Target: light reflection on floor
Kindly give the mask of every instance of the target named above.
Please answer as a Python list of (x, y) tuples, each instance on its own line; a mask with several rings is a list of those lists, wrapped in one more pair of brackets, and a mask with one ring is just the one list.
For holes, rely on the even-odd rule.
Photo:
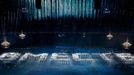
[(116, 68), (113, 66), (108, 65), (105, 61), (100, 58), (102, 57), (97, 57), (93, 59), (97, 60), (94, 62), (82, 64), (76, 64), (71, 61), (71, 64), (51, 64), (51, 61), (49, 60), (51, 55), (50, 56), (49, 54), (48, 59), (46, 62), (38, 63), (40, 62), (36, 62), (20, 63), (16, 64), (18, 65), (12, 66), (10, 64), (10, 68), (9, 66), (7, 67), (0, 67), (0, 75), (131, 75), (133, 74), (133, 70), (131, 69), (120, 68)]
[[(49, 54), (48, 52), (48, 57), (46, 61), (42, 62), (36, 62), (32, 61), (30, 62), (26, 62), (18, 63), (14, 65), (8, 64), (3, 66), (2, 64), (0, 67), (0, 75), (133, 75), (134, 73), (133, 71), (134, 69), (130, 69), (121, 67), (122, 68), (117, 68), (111, 65), (110, 65), (106, 62), (99, 56), (95, 55), (92, 55), (92, 57), (95, 61), (96, 62), (82, 63), (75, 63), (73, 59), (72, 60), (72, 56), (71, 54), (75, 52), (69, 53), (68, 53), (70, 60), (71, 58), (70, 62), (72, 63), (68, 64), (58, 64), (52, 63), (50, 59), (52, 54), (51, 51)], [(94, 51), (99, 52), (100, 50), (101, 49), (97, 49), (93, 50), (95, 49), (90, 50), (84, 49), (86, 50), (82, 49), (79, 49), (80, 52), (94, 53)], [(36, 49), (32, 51), (34, 51), (38, 54), (39, 51), (40, 53), (44, 51), (44, 49), (41, 50), (43, 51)], [(69, 48), (70, 51), (69, 52), (73, 51), (73, 49)], [(53, 50), (51, 49), (47, 51)]]

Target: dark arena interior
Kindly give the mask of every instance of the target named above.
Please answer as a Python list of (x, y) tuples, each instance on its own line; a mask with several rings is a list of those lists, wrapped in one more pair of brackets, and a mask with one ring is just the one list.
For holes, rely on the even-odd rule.
[(0, 75), (133, 75), (134, 73), (134, 13), (134, 4), (133, 0), (0, 0)]

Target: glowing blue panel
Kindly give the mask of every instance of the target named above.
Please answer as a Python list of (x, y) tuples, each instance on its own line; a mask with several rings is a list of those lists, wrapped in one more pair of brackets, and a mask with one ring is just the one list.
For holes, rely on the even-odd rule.
[(41, 8), (39, 11), (36, 7), (36, 5), (35, 0), (20, 0), (19, 5), (20, 8), (26, 7), (27, 8), (29, 12), (26, 15), (28, 20), (32, 20), (32, 18), (40, 20), (43, 19), (50, 17), (54, 18), (58, 17), (56, 18), (63, 17), (72, 17), (79, 18), (84, 17), (82, 18), (87, 17), (94, 17), (96, 12), (95, 12), (93, 8), (94, 6), (93, 0), (41, 0)]
[(55, 18), (56, 16), (56, 10), (55, 12), (56, 8), (56, 0), (52, 0), (52, 17)]
[(79, 11), (78, 10), (79, 13), (79, 19), (81, 17), (82, 11), (82, 0), (78, 0), (79, 2), (79, 9), (78, 7)]
[(35, 0), (33, 1), (34, 7), (34, 18), (37, 19), (37, 11), (36, 7)]
[(41, 16), (43, 20), (45, 16), (45, 0), (41, 0), (41, 10), (42, 16)]
[(45, 16), (47, 19), (48, 13), (48, 6), (47, 8), (48, 4), (47, 6), (47, 0), (45, 0)]
[(75, 15), (78, 19), (79, 15), (79, 4), (78, 0), (76, 0), (75, 4), (76, 2), (75, 12), (76, 10)]
[(59, 0), (59, 17), (62, 17), (63, 15), (63, 9), (64, 5), (62, 4), (64, 4), (63, 0)]

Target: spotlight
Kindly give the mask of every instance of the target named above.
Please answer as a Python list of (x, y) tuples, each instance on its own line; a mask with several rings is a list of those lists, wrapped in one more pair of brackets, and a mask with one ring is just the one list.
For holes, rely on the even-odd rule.
[(23, 33), (23, 30), (20, 35), (19, 34), (20, 39), (25, 39), (26, 35)]
[(111, 11), (107, 8), (105, 8), (104, 11), (105, 14), (109, 14)]
[(9, 48), (10, 44), (11, 43), (7, 41), (5, 37), (4, 39), (5, 40), (1, 43), (2, 47), (6, 49)]
[(20, 10), (24, 13), (28, 13), (28, 9), (24, 7), (25, 8), (23, 8)]
[(85, 38), (86, 37), (86, 33), (83, 33), (83, 36), (81, 37)]
[(132, 45), (133, 44), (129, 43), (128, 37), (125, 42), (122, 44), (124, 48), (125, 49), (129, 49)]
[(58, 38), (59, 36), (60, 38), (65, 36), (64, 35), (63, 33), (60, 34), (58, 34)]
[(114, 37), (113, 36), (109, 31), (109, 34), (106, 36), (108, 40), (110, 40)]

